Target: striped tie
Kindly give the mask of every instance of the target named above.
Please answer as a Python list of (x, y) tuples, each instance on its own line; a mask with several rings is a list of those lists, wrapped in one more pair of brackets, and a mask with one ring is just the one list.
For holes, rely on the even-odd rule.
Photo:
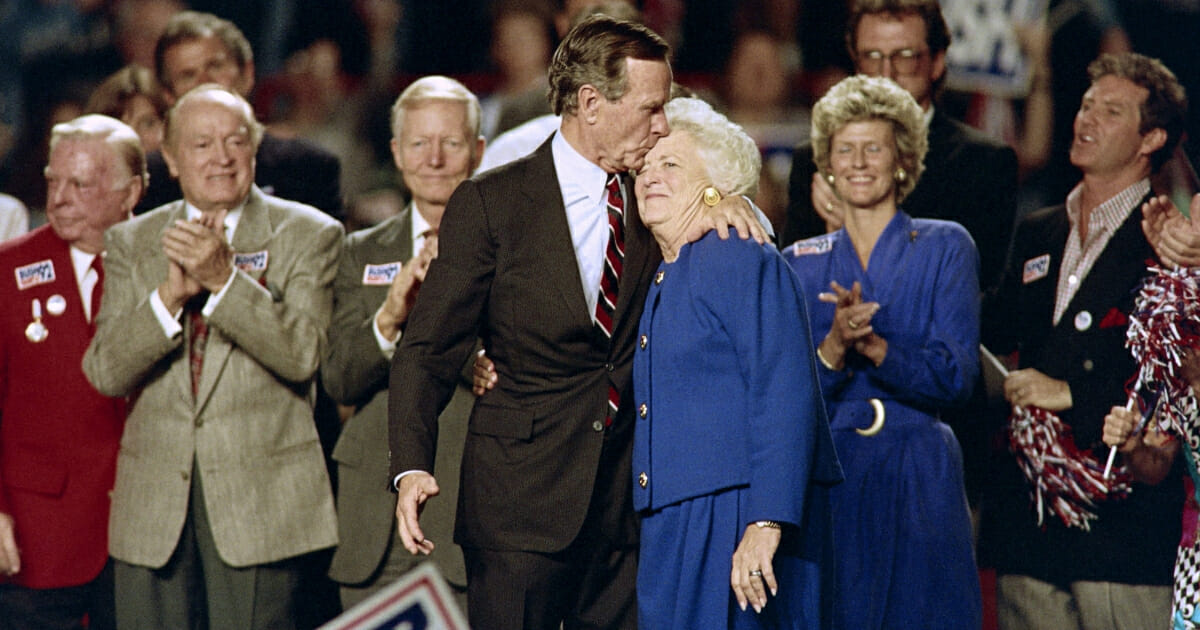
[[(614, 324), (613, 317), (617, 300), (619, 281), (623, 266), (624, 246), (624, 225), (623, 221), (624, 203), (618, 174), (610, 174), (606, 183), (609, 232), (609, 239), (601, 282), (600, 292), (596, 307), (596, 326), (611, 340)], [(608, 411), (605, 421), (605, 426), (610, 426), (618, 408), (620, 400), (620, 394), (610, 380), (608, 396)]]

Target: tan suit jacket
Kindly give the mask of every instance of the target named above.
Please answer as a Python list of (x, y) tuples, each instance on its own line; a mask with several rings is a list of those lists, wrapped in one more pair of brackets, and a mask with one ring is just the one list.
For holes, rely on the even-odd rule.
[(331, 287), (344, 236), (341, 225), (308, 206), (267, 196), (254, 186), (233, 237), (232, 249), (239, 254), (266, 253), (265, 268), (240, 269), (209, 319), (209, 335), (197, 397), (191, 395), (187, 332), (168, 339), (150, 306), (150, 295), (166, 277), (167, 263), (159, 242), (165, 228), (186, 216), (183, 201), (173, 202), (107, 231), (106, 288), (96, 334), (83, 360), (85, 373), (100, 392), (133, 399), (120, 448), (109, 529), (111, 555), (127, 563), (155, 568), (163, 566), (175, 548), (187, 515), (193, 463), (201, 476), (205, 504), (218, 552), (227, 564), (238, 567), (275, 561), (336, 544), (336, 524), (331, 490), (312, 414), (315, 375), (331, 313)]

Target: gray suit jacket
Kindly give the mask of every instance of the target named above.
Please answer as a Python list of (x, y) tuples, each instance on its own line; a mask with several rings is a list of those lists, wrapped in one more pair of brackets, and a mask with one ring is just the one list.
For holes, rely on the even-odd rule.
[(100, 392), (133, 399), (119, 453), (109, 529), (111, 555), (125, 562), (155, 568), (165, 565), (175, 547), (186, 519), (193, 464), (201, 475), (204, 499), (217, 549), (224, 561), (236, 567), (267, 563), (336, 544), (336, 524), (330, 487), (312, 415), (313, 382), (330, 317), (332, 280), (342, 245), (342, 226), (309, 206), (266, 196), (256, 187), (251, 191), (231, 245), (240, 254), (266, 253), (252, 269), (240, 270), (208, 321), (210, 333), (197, 397), (191, 396), (187, 332), (168, 339), (152, 310), (149, 297), (166, 276), (168, 265), (159, 243), (165, 227), (186, 216), (182, 200), (169, 204), (108, 230), (105, 293), (95, 336), (83, 359), (84, 372)]
[[(334, 286), (334, 312), (329, 334), (329, 345), (321, 363), (322, 384), (338, 403), (357, 407), (355, 414), (345, 423), (332, 456), (338, 463), (338, 499), (339, 545), (328, 572), (331, 578), (343, 584), (360, 585), (371, 579), (387, 556), (388, 543), (395, 532), (396, 495), (387, 488), (389, 462), (387, 413), (389, 360), (380, 350), (373, 330), (375, 313), (386, 298), (391, 280), (381, 275), (368, 285), (365, 274), (368, 265), (403, 264), (413, 257), (411, 207), (376, 226), (348, 235)], [(420, 519), (424, 533), (437, 544), (431, 558), (449, 582), (465, 587), (466, 577), (461, 548), (452, 542), (454, 510), (457, 500), (460, 465), (468, 415), (474, 398), (468, 387), (460, 384), (452, 401), (440, 418), (439, 446), (435, 474), (442, 492), (438, 500), (429, 502)], [(413, 568), (427, 557), (412, 556)]]

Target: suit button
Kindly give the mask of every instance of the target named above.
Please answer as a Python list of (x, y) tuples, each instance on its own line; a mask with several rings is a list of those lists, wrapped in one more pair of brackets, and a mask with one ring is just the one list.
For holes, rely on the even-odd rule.
[(641, 418), (646, 418), (648, 413), (648, 407), (646, 403), (639, 404), (638, 413)]
[(647, 347), (648, 341), (648, 336), (646, 335), (641, 335), (639, 340), (640, 348), (644, 349)]
[(181, 479), (185, 482), (189, 480), (189, 473), (185, 471), (181, 471)]
[(606, 363), (605, 366), (606, 371), (610, 373), (614, 371), (614, 365), (611, 363)]
[(641, 472), (638, 477), (638, 483), (640, 487), (644, 489), (648, 486), (648, 476), (646, 472)]
[(665, 272), (661, 270), (656, 273), (654, 281), (655, 281), (655, 284), (661, 284), (665, 276)]
[(1093, 361), (1089, 359), (1085, 359), (1082, 364), (1083, 369), (1088, 372), (1092, 371), (1094, 367)]
[(604, 429), (604, 423), (598, 420), (594, 421), (592, 427), (594, 431), (598, 432), (602, 432)]

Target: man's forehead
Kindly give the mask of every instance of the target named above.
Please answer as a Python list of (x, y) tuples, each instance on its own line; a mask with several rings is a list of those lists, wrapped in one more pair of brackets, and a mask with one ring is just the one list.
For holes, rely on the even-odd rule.
[(901, 14), (884, 12), (864, 15), (860, 20), (857, 26), (856, 40), (858, 49), (863, 50), (879, 49), (886, 41), (904, 40), (904, 44), (898, 48), (915, 45), (924, 44), (926, 39), (926, 26), (924, 20), (916, 14)]
[(1124, 77), (1109, 74), (1098, 78), (1089, 88), (1085, 94), (1085, 98), (1107, 104), (1130, 105), (1139, 106), (1145, 102), (1150, 92), (1144, 87)]
[[(100, 139), (88, 138), (68, 138), (57, 142), (51, 151), (49, 159), (44, 171), (47, 175), (52, 174), (60, 175), (77, 174), (81, 170), (86, 170), (94, 172), (102, 172), (114, 158), (113, 152), (105, 141)], [(65, 172), (60, 173), (54, 168), (56, 164)]]

